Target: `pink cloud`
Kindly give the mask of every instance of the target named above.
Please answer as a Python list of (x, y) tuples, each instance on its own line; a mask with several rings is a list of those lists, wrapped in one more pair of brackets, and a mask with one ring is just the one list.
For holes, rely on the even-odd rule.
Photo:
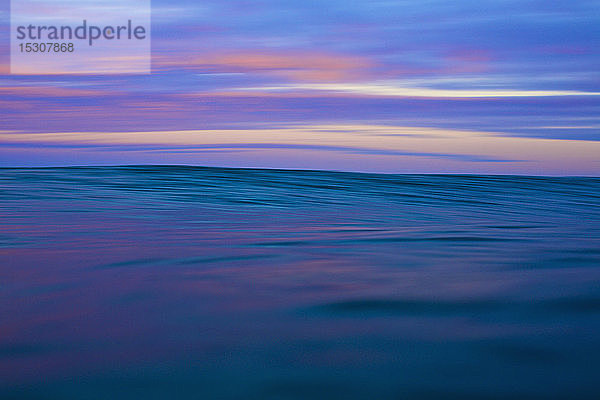
[(222, 72), (255, 73), (272, 75), (286, 78), (293, 81), (317, 81), (321, 82), (353, 80), (367, 77), (374, 65), (371, 61), (363, 57), (313, 52), (296, 52), (292, 51), (280, 52), (258, 51), (240, 51), (208, 54), (201, 57), (178, 59), (173, 59), (165, 57), (155, 57), (154, 68), (180, 68), (196, 70), (206, 70)]
[(459, 49), (449, 52), (444, 58), (446, 63), (445, 70), (450, 73), (479, 73), (489, 71), (491, 67), (492, 58), (489, 51), (480, 49)]

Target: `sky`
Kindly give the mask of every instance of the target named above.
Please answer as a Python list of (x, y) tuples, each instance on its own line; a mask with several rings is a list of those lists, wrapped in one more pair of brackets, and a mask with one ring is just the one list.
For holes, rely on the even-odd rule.
[[(600, 2), (592, 1), (550, 2), (546, 1), (338, 0), (234, 1), (152, 0), (152, 74), (136, 75), (9, 75), (9, 1), (0, 2), (0, 166), (176, 164), (236, 167), (313, 169), (397, 173), (450, 173), (600, 176)], [(51, 7), (52, 0), (39, 0)]]

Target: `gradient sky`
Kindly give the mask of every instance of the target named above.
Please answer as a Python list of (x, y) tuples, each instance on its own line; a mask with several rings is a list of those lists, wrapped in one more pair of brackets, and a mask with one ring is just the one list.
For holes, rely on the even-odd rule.
[(109, 164), (186, 164), (216, 166), (318, 169), (383, 172), (493, 173), (551, 175), (600, 175), (600, 4), (596, 1), (389, 1), (311, 0), (264, 1), (153, 1), (153, 74), (132, 76), (9, 76), (9, 1), (1, 0), (0, 55), (0, 166), (104, 165)]

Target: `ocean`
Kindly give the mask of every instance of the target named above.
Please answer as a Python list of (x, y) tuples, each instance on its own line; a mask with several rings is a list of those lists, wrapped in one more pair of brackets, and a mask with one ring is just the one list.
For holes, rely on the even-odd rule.
[(600, 178), (451, 175), (401, 175), (171, 166), (0, 168), (0, 399), (257, 399), (600, 398)]

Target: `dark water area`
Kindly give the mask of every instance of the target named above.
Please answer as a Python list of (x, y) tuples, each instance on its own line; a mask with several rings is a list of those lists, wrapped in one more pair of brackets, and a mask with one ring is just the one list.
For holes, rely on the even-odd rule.
[(95, 168), (0, 169), (0, 398), (49, 399), (273, 399), (600, 398), (600, 179), (499, 176), (399, 175), (181, 167), (105, 167)]

